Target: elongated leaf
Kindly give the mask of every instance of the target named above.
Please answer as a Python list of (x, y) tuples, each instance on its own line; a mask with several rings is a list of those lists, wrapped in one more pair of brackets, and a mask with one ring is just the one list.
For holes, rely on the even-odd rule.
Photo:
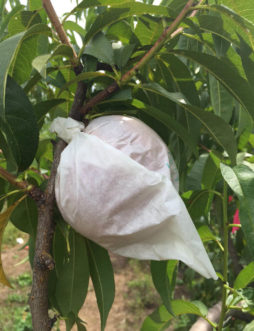
[(53, 52), (52, 54), (44, 54), (37, 57), (33, 60), (32, 64), (35, 69), (41, 74), (43, 78), (46, 78), (46, 66), (49, 60), (57, 56), (63, 56), (69, 58), (73, 57), (73, 53), (72, 48), (66, 45), (59, 45)]
[(2, 121), (2, 130), (6, 134), (9, 147), (16, 161), (19, 171), (25, 170), (32, 162), (36, 152), (38, 144), (38, 136), (39, 134), (37, 126), (36, 119), (32, 105), (22, 89), (14, 80), (9, 77), (6, 92), (6, 98), (5, 121)]
[(96, 296), (101, 319), (101, 330), (104, 331), (108, 315), (114, 300), (115, 291), (114, 276), (112, 267), (109, 256), (106, 250), (91, 241), (87, 240), (87, 243), (89, 255), (89, 263), (91, 272), (91, 276), (93, 283)]
[(11, 222), (20, 230), (29, 234), (35, 239), (36, 235), (37, 221), (37, 215), (38, 217), (36, 203), (29, 197), (25, 199), (16, 207), (11, 216)]
[(1, 249), (3, 234), (6, 226), (11, 215), (14, 210), (23, 199), (26, 196), (24, 196), (7, 209), (7, 210), (0, 214), (0, 282), (5, 285), (11, 287), (11, 286), (8, 280), (7, 279), (3, 269), (1, 257)]
[(232, 116), (233, 108), (233, 98), (231, 94), (222, 86), (220, 82), (211, 75), (209, 75), (209, 86), (211, 101), (212, 106), (215, 114), (220, 117), (224, 119), (228, 124)]
[(143, 89), (155, 93), (157, 93), (165, 97), (178, 104), (198, 119), (208, 132), (219, 145), (223, 147), (223, 149), (227, 151), (233, 165), (235, 164), (236, 160), (236, 154), (237, 150), (235, 137), (231, 128), (226, 122), (219, 117), (210, 112), (204, 111), (197, 107), (188, 104), (184, 97), (181, 93), (173, 93), (169, 92), (156, 83), (152, 83), (141, 86)]
[[(227, 42), (219, 51), (218, 55), (224, 56), (226, 52), (230, 45), (229, 43), (232, 43), (236, 45), (239, 45), (239, 40), (238, 40), (236, 32), (234, 28), (234, 25), (231, 24), (231, 26), (227, 24), (226, 26), (226, 23), (221, 16), (221, 15), (212, 13), (214, 14), (212, 15), (208, 15), (202, 14), (195, 17), (192, 20), (198, 23), (201, 30), (208, 32), (213, 33), (213, 36), (215, 36), (219, 37)], [(219, 40), (213, 37), (215, 45), (215, 48), (217, 48)], [(224, 52), (222, 51), (224, 48)]]
[(251, 170), (248, 166), (243, 164), (239, 165), (236, 166), (232, 168), (226, 165), (221, 163), (220, 168), (221, 166), (221, 171), (224, 178), (233, 191), (237, 194), (239, 198), (253, 198), (254, 194), (254, 171)]
[(95, 57), (101, 61), (110, 65), (114, 65), (115, 64), (114, 59), (114, 55), (111, 42), (108, 40), (102, 32), (99, 32), (92, 38), (86, 47), (84, 51), (84, 53)]
[(246, 18), (247, 20), (252, 22), (253, 24), (254, 22), (254, 16), (253, 1), (251, 0), (245, 0), (244, 2), (231, 0), (220, 0), (219, 3), (223, 4), (223, 5), (228, 7), (233, 10), (242, 17)]
[(252, 195), (252, 198), (247, 198), (240, 200), (239, 216), (242, 227), (243, 232), (245, 237), (248, 249), (252, 256), (252, 259), (254, 259), (254, 200)]
[(43, 124), (44, 119), (45, 115), (57, 106), (67, 101), (64, 99), (50, 99), (52, 100), (48, 100), (37, 103), (34, 107), (35, 115), (37, 119), (37, 123), (38, 127), (41, 127)]
[(201, 186), (204, 168), (209, 156), (208, 154), (201, 154), (198, 159), (199, 160), (196, 160), (192, 167), (187, 176), (186, 183), (186, 190), (201, 190)]
[[(25, 7), (21, 5), (17, 5), (16, 7), (11, 10), (13, 11), (11, 11), (5, 16), (3, 20), (1, 20), (0, 31), (0, 38), (1, 40), (4, 33), (7, 27), (9, 22), (12, 18), (14, 16)], [(3, 6), (4, 5), (4, 1), (2, 1)]]
[(106, 27), (122, 19), (127, 17), (131, 17), (135, 15), (154, 14), (164, 16), (168, 16), (168, 11), (166, 7), (162, 6), (157, 6), (145, 4), (138, 2), (132, 2), (132, 4), (128, 3), (126, 5), (119, 2), (119, 4), (115, 5), (108, 9), (97, 17), (92, 25), (90, 29), (87, 33), (84, 40), (85, 44), (95, 35)]
[(36, 12), (34, 11), (30, 11), (24, 10), (19, 12), (9, 21), (8, 28), (9, 35), (13, 35), (22, 32), (27, 29), (33, 25), (38, 24), (42, 22), (41, 19), (40, 15)]
[(235, 280), (234, 284), (234, 288), (236, 289), (245, 288), (248, 284), (254, 280), (254, 262), (252, 262), (249, 264), (242, 270), (240, 272)]
[(134, 49), (135, 45), (131, 44), (130, 44), (114, 50), (114, 60), (115, 64), (120, 68), (118, 69), (123, 69), (127, 63), (132, 54), (132, 53)]
[(250, 87), (247, 81), (239, 75), (237, 71), (235, 70), (225, 62), (211, 55), (194, 52), (192, 51), (178, 50), (173, 53), (183, 56), (201, 65), (223, 85), (242, 105), (250, 114), (254, 119), (254, 112), (253, 108), (254, 100), (254, 96)]
[(16, 49), (19, 43), (24, 35), (24, 32), (13, 36), (13, 37), (7, 39), (0, 43), (1, 64), (0, 69), (0, 117), (4, 117), (5, 101), (5, 96), (7, 77), (9, 68), (12, 61), (14, 57)]
[(211, 189), (213, 189), (216, 183), (220, 178), (221, 180), (220, 171), (220, 159), (212, 152), (210, 152), (209, 156), (205, 165), (204, 170), (202, 176), (202, 188)]
[(217, 241), (217, 238), (216, 237), (211, 231), (207, 225), (202, 225), (204, 226), (201, 226), (198, 230), (199, 235), (203, 242), (212, 241), (210, 240), (214, 241)]
[(90, 80), (99, 77), (106, 77), (113, 78), (109, 75), (104, 73), (98, 72), (83, 72), (74, 79), (69, 81), (61, 88), (58, 94), (59, 95), (70, 86), (83, 80)]
[(154, 285), (156, 289), (160, 295), (163, 303), (169, 312), (173, 315), (172, 309), (171, 306), (171, 298), (172, 296), (170, 282), (168, 277), (167, 270), (168, 261), (151, 261), (151, 273)]
[[(164, 71), (164, 75), (169, 73), (172, 77), (176, 87), (176, 91), (181, 93), (186, 97), (190, 104), (192, 104), (196, 106), (200, 106), (200, 102), (196, 87), (189, 71), (188, 67), (179, 59), (175, 56), (171, 54), (167, 54), (161, 53), (160, 57), (163, 61), (167, 63), (167, 67), (168, 71), (166, 74)], [(162, 75), (163, 73), (163, 68), (162, 70)]]
[(39, 34), (44, 34), (49, 35), (51, 32), (47, 26), (43, 24), (35, 24), (25, 32), (19, 33), (7, 39), (0, 43), (1, 64), (0, 71), (0, 117), (4, 117), (5, 105), (5, 93), (6, 89), (7, 77), (11, 62), (12, 62), (16, 55), (16, 51), (21, 41), (32, 36)]
[[(173, 317), (167, 310), (165, 306), (160, 306), (157, 310), (146, 318), (142, 326), (141, 331), (160, 331), (165, 330), (165, 327), (169, 325), (169, 322)], [(178, 316), (184, 314), (193, 314), (199, 316), (204, 316), (199, 307), (195, 303), (189, 302), (182, 300), (173, 300), (171, 303), (173, 311), (175, 316)]]
[(60, 308), (61, 312), (63, 316), (68, 316), (68, 314), (72, 312), (77, 316), (77, 314), (83, 304), (86, 297), (88, 285), (89, 277), (89, 269), (88, 260), (85, 242), (84, 238), (73, 230), (71, 228), (69, 237), (70, 249), (70, 253), (68, 262), (64, 265), (62, 270), (59, 276), (56, 287), (56, 300)]

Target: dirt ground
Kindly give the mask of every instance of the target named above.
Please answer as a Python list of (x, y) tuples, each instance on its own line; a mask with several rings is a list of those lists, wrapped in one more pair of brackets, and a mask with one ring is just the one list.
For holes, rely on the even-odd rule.
[[(128, 301), (128, 282), (136, 278), (127, 260), (128, 259), (112, 255), (111, 258), (115, 274), (116, 294), (114, 303), (109, 315), (105, 331), (132, 331), (139, 330), (145, 317), (154, 310), (154, 307), (148, 308), (137, 312), (137, 316), (134, 311), (130, 311), (130, 307), (126, 304)], [(17, 278), (19, 275), (30, 270), (30, 266), (28, 261), (19, 265), (18, 263), (27, 257), (27, 249), (20, 249), (22, 245), (17, 245), (5, 250), (3, 246), (2, 256), (2, 260), (5, 272), (9, 279)], [(79, 314), (80, 318), (86, 322), (87, 331), (100, 331), (100, 318), (96, 303), (96, 299), (92, 284), (90, 283), (87, 297), (84, 305)], [(4, 287), (0, 283), (0, 308), (2, 304), (6, 304), (6, 300), (10, 294), (15, 292), (15, 290)], [(65, 323), (61, 321), (60, 328), (61, 330), (65, 331)], [(72, 331), (76, 330), (74, 327)]]

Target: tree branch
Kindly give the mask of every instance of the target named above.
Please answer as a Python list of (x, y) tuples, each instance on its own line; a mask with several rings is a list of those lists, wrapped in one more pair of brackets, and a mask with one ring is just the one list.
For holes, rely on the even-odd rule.
[[(95, 105), (104, 100), (120, 88), (120, 85), (126, 83), (135, 75), (137, 71), (145, 65), (163, 45), (166, 40), (170, 37), (174, 36), (173, 34), (178, 25), (180, 24), (189, 11), (193, 4), (195, 0), (189, 0), (182, 10), (169, 27), (164, 30), (164, 31), (155, 43), (147, 53), (127, 72), (122, 76), (118, 85), (116, 82), (113, 83), (108, 87), (104, 90), (100, 92), (96, 95), (90, 100), (81, 108), (80, 112), (84, 115), (92, 109)], [(182, 27), (180, 31), (178, 28), (178, 33), (182, 32)], [(195, 13), (190, 15), (195, 15), (197, 10), (194, 10)], [(205, 0), (201, 0), (200, 3), (201, 3)]]
[(37, 187), (28, 183), (27, 181), (22, 181), (17, 178), (4, 169), (5, 168), (0, 167), (0, 177), (1, 177), (7, 181), (13, 186), (17, 187), (18, 189), (22, 190), (28, 194), (36, 201), (38, 201), (42, 199), (43, 197), (43, 191), (42, 191)]
[(45, 10), (49, 18), (59, 37), (62, 43), (72, 48), (73, 54), (73, 60), (71, 61), (74, 66), (77, 66), (78, 62), (79, 62), (78, 57), (70, 42), (62, 25), (58, 17), (52, 4), (50, 0), (42, 0), (42, 3)]
[[(29, 302), (32, 314), (33, 330), (36, 331), (47, 331), (52, 329), (52, 321), (48, 315), (48, 282), (50, 270), (54, 269), (54, 262), (50, 254), (55, 226), (53, 218), (53, 212), (55, 204), (55, 181), (57, 170), (60, 160), (61, 154), (67, 144), (61, 138), (54, 147), (54, 156), (50, 176), (44, 196), (37, 202), (38, 208), (38, 221), (36, 241), (35, 254), (33, 264), (33, 279), (31, 293)], [(43, 0), (43, 5), (62, 43), (71, 46), (67, 36), (60, 22), (50, 1), (50, 0)], [(79, 82), (72, 107), (70, 112), (70, 116), (75, 119), (80, 119), (79, 109), (80, 109), (84, 102), (86, 94), (86, 86), (83, 82)], [(76, 74), (82, 73), (82, 66), (78, 61), (75, 51), (73, 49), (74, 59), (72, 62)]]

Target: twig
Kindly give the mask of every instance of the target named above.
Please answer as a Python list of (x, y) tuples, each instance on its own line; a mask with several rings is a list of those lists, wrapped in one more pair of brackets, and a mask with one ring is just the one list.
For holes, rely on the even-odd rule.
[[(193, 4), (195, 0), (189, 0), (182, 10), (169, 27), (164, 30), (164, 31), (155, 43), (147, 53), (127, 72), (121, 77), (119, 84), (115, 82), (108, 87), (104, 90), (100, 92), (88, 102), (87, 102), (85, 106), (81, 108), (80, 112), (84, 115), (98, 103), (104, 100), (108, 97), (113, 93), (119, 89), (119, 85), (124, 84), (128, 82), (136, 73), (139, 69), (145, 65), (163, 45), (168, 38), (173, 36), (174, 31), (179, 33), (182, 31), (182, 28), (175, 31), (175, 30), (189, 11)], [(192, 13), (191, 16), (195, 15), (197, 11), (194, 9), (195, 14)], [(205, 0), (201, 0), (200, 3), (201, 3)]]
[(5, 168), (0, 167), (0, 177), (1, 177), (7, 181), (12, 185), (22, 190), (28, 190), (31, 186), (25, 181), (21, 181), (19, 180), (14, 176), (4, 169)]
[(40, 201), (43, 197), (43, 191), (42, 191), (37, 187), (28, 183), (27, 181), (22, 181), (17, 178), (4, 169), (5, 168), (0, 167), (0, 177), (1, 177), (7, 181), (12, 185), (25, 192), (31, 196), (35, 201)]

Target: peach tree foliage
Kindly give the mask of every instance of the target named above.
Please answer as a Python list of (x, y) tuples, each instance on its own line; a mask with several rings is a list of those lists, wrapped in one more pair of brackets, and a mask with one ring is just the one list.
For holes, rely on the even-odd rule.
[[(122, 82), (121, 77), (138, 63), (155, 43), (165, 28), (173, 22), (186, 4), (188, 0), (162, 0), (160, 5), (153, 5), (153, 0), (134, 1), (130, 0), (83, 0), (73, 9), (74, 21), (66, 13), (62, 23), (69, 39), (82, 65), (82, 71), (75, 75), (73, 68), (73, 52), (70, 46), (62, 44), (39, 0), (31, 0), (25, 6), (16, 1), (10, 1), (11, 10), (3, 0), (0, 5), (0, 168), (19, 179), (44, 190), (50, 174), (53, 158), (53, 136), (49, 132), (50, 123), (58, 116), (67, 117), (73, 103), (78, 82), (83, 82), (86, 87), (86, 102), (116, 81), (120, 88), (92, 108), (85, 116), (85, 121), (104, 115), (123, 114), (139, 118), (156, 131), (168, 146), (174, 157), (180, 173), (180, 192), (221, 280), (216, 281), (204, 279), (176, 261), (151, 262), (151, 272), (155, 287), (161, 296), (162, 304), (154, 313), (145, 319), (141, 330), (165, 330), (178, 315), (189, 314), (205, 317), (208, 309), (222, 298), (222, 310), (219, 321), (209, 323), (219, 327), (242, 328), (246, 323), (230, 318), (224, 323), (226, 314), (236, 307), (246, 313), (253, 314), (254, 292), (252, 284), (254, 277), (254, 139), (253, 129), (254, 106), (254, 5), (251, 0), (236, 2), (232, 0), (209, 0), (198, 3), (195, 15), (189, 16), (191, 10), (181, 22), (182, 29), (165, 40), (162, 46), (126, 81)], [(77, 315), (86, 298), (89, 278), (93, 281), (103, 331), (114, 297), (114, 277), (108, 251), (79, 235), (66, 224), (55, 206), (54, 212), (55, 228), (51, 251), (55, 264), (49, 275), (48, 298), (50, 307), (59, 319), (64, 317), (68, 331), (76, 323), (81, 331), (86, 327)], [(0, 243), (8, 220), (21, 230), (29, 234), (29, 258), (33, 267), (38, 213), (36, 203), (20, 185), (17, 189), (8, 178), (0, 172)], [(190, 301), (174, 300), (174, 287), (179, 280), (184, 281), (191, 295)], [(233, 215), (238, 207), (241, 225), (232, 235)], [(9, 286), (8, 278), (0, 262), (0, 281)]]

